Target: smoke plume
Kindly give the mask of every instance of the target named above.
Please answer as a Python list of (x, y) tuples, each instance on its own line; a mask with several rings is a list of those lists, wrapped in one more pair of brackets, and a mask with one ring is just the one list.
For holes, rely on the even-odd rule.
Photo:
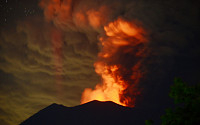
[(99, 50), (98, 57), (94, 65), (96, 73), (102, 77), (102, 83), (96, 85), (95, 90), (87, 88), (84, 92), (82, 97), (81, 104), (92, 100), (111, 101), (121, 104), (125, 106), (134, 106), (136, 96), (140, 93), (138, 85), (140, 79), (144, 74), (144, 69), (142, 69), (142, 61), (147, 53), (146, 49), (147, 43), (146, 33), (142, 27), (139, 21), (133, 19), (129, 20), (118, 13), (122, 10), (111, 10), (110, 7), (114, 7), (119, 6), (119, 8), (117, 9), (121, 9), (120, 5), (120, 1), (115, 2), (101, 1), (95, 1), (89, 0), (85, 1), (59, 0), (50, 0), (48, 1), (44, 0), (40, 2), (40, 6), (44, 9), (44, 13), (46, 21), (51, 22), (65, 34), (65, 32), (78, 32), (84, 34), (91, 43), (98, 42), (99, 46)]
[[(18, 124), (39, 110), (52, 103), (59, 103), (68, 106), (74, 106), (88, 101), (96, 99), (104, 101), (108, 100), (112, 100), (121, 105), (133, 107), (141, 97), (137, 98), (138, 94), (146, 97), (139, 106), (144, 107), (146, 106), (149, 112), (162, 111), (164, 106), (169, 102), (167, 92), (172, 79), (178, 74), (184, 78), (199, 80), (196, 74), (199, 74), (198, 64), (199, 52), (199, 5), (196, 1), (180, 0), (157, 1), (149, 0), (49, 0), (40, 0), (39, 5), (41, 9), (38, 15), (21, 18), (22, 14), (19, 19), (17, 14), (17, 21), (6, 27), (0, 29), (0, 124), (10, 125), (14, 124)], [(161, 114), (153, 114), (158, 118)]]

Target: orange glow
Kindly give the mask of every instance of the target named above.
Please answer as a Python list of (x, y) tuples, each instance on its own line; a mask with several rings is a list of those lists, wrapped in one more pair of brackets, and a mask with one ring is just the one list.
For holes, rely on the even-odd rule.
[(98, 10), (94, 10), (92, 9), (93, 10), (88, 10), (86, 14), (87, 14), (88, 18), (88, 21), (91, 26), (95, 29), (96, 29), (101, 26), (103, 25), (101, 24), (103, 24), (107, 21), (104, 19), (106, 19), (105, 15), (107, 15), (104, 13), (108, 13), (107, 8), (108, 7), (103, 6), (97, 9)]
[(78, 13), (75, 13), (75, 20), (74, 20), (76, 25), (79, 26), (87, 24), (87, 22), (86, 18), (84, 14), (80, 12), (76, 12)]
[(95, 28), (99, 27), (101, 23), (99, 22), (101, 21), (100, 18), (100, 13), (99, 12), (90, 10), (90, 11), (87, 12), (88, 16), (88, 19), (91, 26)]
[[(136, 45), (140, 43), (146, 42), (144, 38), (143, 37), (143, 29), (138, 27), (132, 23), (119, 18), (119, 19), (113, 22), (111, 22), (106, 26), (104, 26), (105, 35), (102, 35), (99, 40), (102, 46), (102, 50), (101, 51), (98, 55), (98, 61), (94, 64), (95, 70), (96, 73), (100, 75), (102, 79), (102, 83), (101, 84), (97, 84), (94, 90), (90, 88), (86, 88), (82, 94), (81, 103), (82, 104), (93, 100), (106, 101), (112, 101), (118, 104), (125, 106), (130, 106), (129, 103), (131, 100), (135, 100), (134, 96), (133, 99), (129, 98), (125, 98), (121, 99), (125, 89), (128, 87), (127, 82), (121, 75), (120, 70), (120, 68), (124, 68), (119, 64), (115, 64), (112, 60), (113, 57), (117, 56), (116, 54), (120, 48), (120, 47), (127, 46), (131, 46), (131, 49)], [(130, 77), (130, 79), (134, 80), (135, 84), (137, 84), (142, 75), (139, 70), (140, 66), (140, 62), (131, 68), (130, 71), (131, 69), (133, 73)], [(137, 91), (134, 95), (137, 95), (141, 93)], [(128, 52), (132, 50), (127, 50), (123, 52)], [(133, 104), (132, 107), (134, 106)]]
[(71, 19), (72, 5), (71, 7), (72, 3), (72, 0), (63, 0), (65, 1), (57, 0), (41, 0), (39, 5), (40, 5), (41, 8), (44, 8), (44, 12), (45, 18), (47, 21), (53, 21), (56, 26), (61, 26), (62, 29), (63, 25), (66, 25), (68, 21), (69, 23)]
[[(93, 42), (95, 40), (91, 36), (94, 31), (95, 38), (98, 32), (99, 43), (101, 50), (98, 54), (98, 58), (94, 65), (96, 73), (102, 78), (102, 82), (96, 85), (94, 89), (88, 88), (85, 89), (82, 95), (81, 104), (94, 100), (107, 101), (112, 101), (121, 105), (125, 106), (134, 107), (135, 103), (135, 98), (140, 92), (138, 85), (139, 81), (143, 76), (144, 70), (142, 66), (141, 66), (143, 59), (146, 55), (144, 54), (146, 50), (146, 39), (144, 29), (137, 25), (136, 22), (131, 21), (127, 21), (121, 18), (112, 21), (117, 15), (117, 11), (116, 13), (112, 10), (114, 6), (106, 6), (106, 2), (97, 7), (95, 3), (96, 8), (90, 6), (91, 4), (84, 4), (84, 6), (81, 6), (82, 1), (64, 0), (41, 0), (40, 5), (44, 10), (45, 19), (48, 21), (52, 21), (56, 28), (60, 29), (52, 34), (53, 38), (52, 40), (56, 72), (57, 76), (61, 76), (63, 72), (62, 67), (62, 35), (60, 35), (59, 30), (64, 31), (63, 33), (67, 33), (69, 31), (80, 33), (86, 36), (89, 41)], [(88, 1), (82, 3), (87, 3)]]
[(117, 19), (119, 20), (114, 22), (109, 23), (109, 25), (104, 27), (105, 32), (106, 30), (106, 35), (109, 36), (115, 36), (119, 34), (124, 33), (125, 35), (132, 36), (136, 36), (138, 32), (135, 28), (134, 25), (127, 22), (121, 19)]
[(81, 101), (81, 103), (85, 103), (93, 100), (106, 101), (112, 101), (114, 102), (125, 106), (126, 105), (120, 102), (120, 97), (119, 97), (120, 92), (122, 92), (124, 88), (123, 83), (124, 81), (121, 80), (120, 76), (117, 76), (116, 73), (118, 69), (118, 67), (116, 65), (112, 66), (108, 66), (100, 62), (96, 62), (98, 63), (95, 63), (95, 71), (101, 76), (103, 80), (103, 84), (97, 84), (95, 88), (95, 90), (93, 90), (89, 88), (85, 89), (85, 91), (83, 93), (83, 97)]

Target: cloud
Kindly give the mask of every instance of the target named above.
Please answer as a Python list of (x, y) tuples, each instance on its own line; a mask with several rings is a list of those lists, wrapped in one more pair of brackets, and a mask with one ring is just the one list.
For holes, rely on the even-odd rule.
[[(63, 104), (69, 106), (73, 106), (79, 104), (81, 93), (86, 86), (93, 86), (98, 80), (98, 79), (94, 72), (93, 64), (96, 58), (96, 55), (98, 51), (97, 43), (90, 43), (87, 37), (84, 33), (71, 31), (65, 32), (62, 38), (63, 46), (61, 51), (62, 57), (62, 71), (59, 75), (63, 78), (58, 83), (56, 76), (56, 66), (55, 62), (56, 58), (54, 54), (54, 49), (57, 43), (52, 43), (52, 33), (56, 28), (52, 25), (47, 23), (40, 17), (35, 17), (18, 22), (17, 26), (10, 29), (1, 31), (1, 40), (0, 44), (1, 48), (0, 63), (0, 70), (5, 77), (1, 77), (0, 87), (1, 86), (0, 92), (2, 93), (0, 97), (1, 98), (2, 120), (2, 124), (9, 119), (9, 124), (16, 124), (27, 118), (40, 109), (54, 102)], [(73, 35), (72, 39), (69, 38)]]
[[(114, 2), (110, 0), (61, 0), (41, 0), (40, 6), (44, 11), (44, 17), (32, 17), (21, 20), (14, 26), (9, 28), (1, 29), (0, 34), (0, 71), (1, 75), (0, 79), (0, 124), (17, 124), (42, 108), (54, 102), (63, 104), (67, 106), (73, 106), (78, 104), (83, 90), (87, 87), (94, 87), (96, 83), (100, 83), (100, 79), (95, 73), (93, 65), (97, 59), (97, 55), (101, 48), (98, 44), (100, 35), (104, 34), (103, 26), (107, 25), (109, 22), (114, 21), (120, 17), (128, 21), (133, 21), (143, 28), (147, 31), (148, 47), (150, 51), (147, 59), (141, 64), (149, 68), (147, 75), (152, 76), (152, 79), (156, 79), (154, 75), (149, 75), (148, 72), (154, 72), (162, 77), (165, 73), (164, 67), (166, 63), (173, 63), (165, 57), (185, 56), (198, 56), (200, 49), (196, 46), (198, 41), (197, 36), (197, 32), (199, 28), (199, 23), (198, 15), (199, 11), (196, 3), (187, 1), (153, 1), (143, 0), (137, 1), (125, 0), (118, 0)], [(118, 56), (115, 60), (129, 68), (132, 63), (136, 63), (132, 56), (135, 53), (132, 47), (132, 54)], [(128, 58), (130, 62), (122, 61)], [(131, 87), (126, 93), (130, 93)], [(152, 64), (157, 65), (152, 67)], [(156, 83), (151, 83), (155, 85)]]

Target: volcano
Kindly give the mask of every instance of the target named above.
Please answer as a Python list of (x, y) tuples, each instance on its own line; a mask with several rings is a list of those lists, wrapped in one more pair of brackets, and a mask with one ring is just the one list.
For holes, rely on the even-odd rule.
[(138, 110), (134, 108), (131, 108), (122, 106), (110, 101), (102, 102), (94, 100), (94, 101), (89, 102), (78, 106), (72, 107), (66, 107), (62, 105), (56, 104), (55, 103), (41, 110), (20, 124), (21, 125), (134, 125), (143, 125), (147, 117), (145, 116), (144, 112)]

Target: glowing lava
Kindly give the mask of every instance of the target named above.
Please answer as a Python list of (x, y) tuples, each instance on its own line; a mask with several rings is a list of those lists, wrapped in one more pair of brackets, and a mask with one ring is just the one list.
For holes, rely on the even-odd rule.
[[(144, 33), (143, 29), (135, 25), (131, 22), (128, 22), (120, 18), (113, 22), (111, 22), (106, 26), (104, 26), (104, 28), (105, 34), (103, 35), (99, 38), (101, 47), (102, 47), (101, 51), (98, 55), (98, 59), (96, 63), (94, 64), (96, 73), (100, 75), (102, 79), (102, 83), (101, 84), (97, 84), (94, 90), (90, 88), (86, 88), (82, 94), (81, 102), (82, 104), (93, 100), (106, 101), (112, 101), (118, 104), (125, 106), (129, 106), (130, 101), (135, 99), (126, 98), (122, 97), (126, 88), (127, 88), (129, 83), (128, 82), (121, 74), (121, 72), (124, 67), (120, 63), (116, 63), (115, 59), (118, 54), (119, 50), (123, 50), (122, 53), (128, 53), (134, 49), (134, 46), (138, 45), (138, 44), (146, 42), (145, 38), (143, 37), (143, 33)], [(138, 62), (130, 69), (128, 70), (134, 70), (132, 74), (129, 79), (131, 79), (134, 85), (135, 86), (138, 82), (141, 76), (141, 74), (139, 70), (140, 62)], [(141, 55), (141, 54), (143, 50), (136, 52), (135, 55)], [(138, 96), (139, 92), (135, 92), (134, 96)], [(126, 46), (130, 46), (126, 49), (119, 49), (123, 47), (128, 47)], [(132, 107), (135, 105), (131, 105)]]

